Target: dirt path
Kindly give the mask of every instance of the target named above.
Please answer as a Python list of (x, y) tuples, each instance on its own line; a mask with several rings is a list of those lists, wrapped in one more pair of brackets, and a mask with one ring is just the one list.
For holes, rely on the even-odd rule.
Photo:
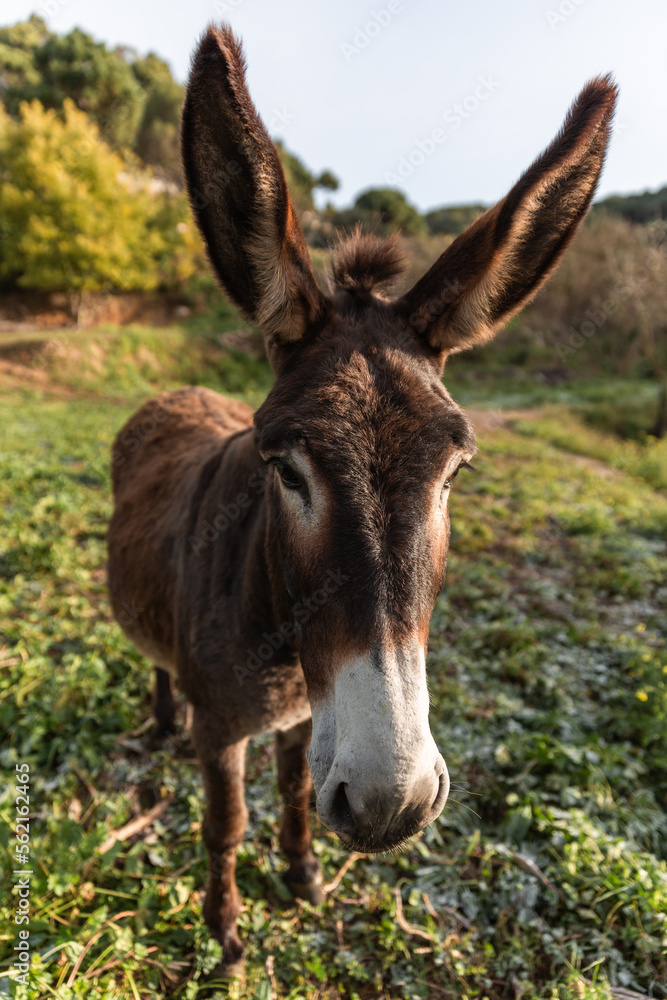
[[(547, 408), (531, 408), (523, 410), (509, 410), (505, 411), (493, 410), (466, 409), (466, 413), (470, 419), (477, 435), (481, 438), (500, 429), (512, 430), (514, 422), (520, 420), (538, 420), (547, 414)], [(615, 480), (621, 478), (622, 474), (619, 470), (597, 459), (562, 450), (568, 455), (572, 464), (594, 472), (604, 479)]]
[[(10, 362), (0, 358), (0, 392), (14, 392), (27, 389), (42, 392), (45, 396), (57, 399), (80, 400), (95, 400), (100, 398), (98, 394), (76, 389), (53, 381), (47, 372), (18, 363)], [(110, 395), (104, 397), (106, 402), (116, 402), (125, 403), (125, 398)]]
[(531, 408), (520, 410), (505, 410), (489, 409), (485, 410), (464, 408), (466, 414), (471, 421), (476, 433), (481, 436), (500, 429), (511, 429), (510, 424), (517, 420), (537, 420), (544, 416), (547, 412), (545, 408)]

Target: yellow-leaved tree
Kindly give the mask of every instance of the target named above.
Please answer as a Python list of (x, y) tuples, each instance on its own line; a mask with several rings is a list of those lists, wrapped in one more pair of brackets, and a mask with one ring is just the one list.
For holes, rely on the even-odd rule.
[(0, 104), (0, 279), (26, 288), (67, 291), (75, 319), (82, 291), (151, 290), (165, 279), (186, 278), (197, 268), (201, 253), (199, 243), (193, 235), (184, 195), (165, 192), (155, 178), (128, 156), (112, 151), (100, 137), (96, 125), (68, 99), (60, 116), (35, 101), (21, 105), (19, 120), (11, 119)]

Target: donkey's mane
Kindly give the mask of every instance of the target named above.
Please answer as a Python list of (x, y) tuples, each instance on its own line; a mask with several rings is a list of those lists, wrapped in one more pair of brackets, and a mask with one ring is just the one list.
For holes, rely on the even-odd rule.
[(332, 272), (334, 285), (338, 288), (352, 293), (366, 295), (374, 291), (387, 291), (405, 271), (406, 267), (405, 255), (398, 244), (398, 235), (383, 238), (371, 233), (363, 233), (359, 225), (352, 234), (341, 236), (332, 251)]

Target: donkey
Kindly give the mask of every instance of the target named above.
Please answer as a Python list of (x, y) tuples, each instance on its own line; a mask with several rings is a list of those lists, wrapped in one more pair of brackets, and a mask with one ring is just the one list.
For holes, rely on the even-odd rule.
[(489, 340), (537, 291), (556, 266), (590, 205), (604, 161), (617, 90), (609, 77), (594, 78), (576, 99), (559, 134), (504, 198), (459, 235), (414, 287), (396, 298), (389, 293), (404, 267), (395, 240), (355, 233), (334, 248), (330, 288), (318, 287), (278, 156), (246, 89), (243, 50), (228, 26), (209, 27), (194, 54), (182, 118), (182, 157), (192, 209), (220, 283), (245, 316), (262, 331), (276, 381), (259, 411), (195, 386), (164, 394), (143, 406), (119, 434), (113, 449), (114, 512), (109, 529), (109, 585), (114, 611), (126, 634), (156, 668), (155, 713), (162, 731), (174, 726), (170, 676), (176, 679), (192, 710), (191, 735), (203, 776), (206, 802), (202, 833), (210, 860), (203, 914), (229, 966), (243, 957), (236, 922), (241, 903), (235, 881), (235, 855), (245, 830), (244, 754), (250, 736), (276, 731), (278, 782), (284, 801), (279, 840), (288, 862), (286, 878), (296, 896), (321, 899), (321, 878), (306, 820), (312, 775), (319, 817), (351, 850), (390, 851), (438, 817), (448, 796), (448, 770), (431, 734), (425, 661), (431, 612), (444, 581), (449, 539), (448, 497), (453, 479), (476, 451), (472, 427), (441, 382), (447, 356)]

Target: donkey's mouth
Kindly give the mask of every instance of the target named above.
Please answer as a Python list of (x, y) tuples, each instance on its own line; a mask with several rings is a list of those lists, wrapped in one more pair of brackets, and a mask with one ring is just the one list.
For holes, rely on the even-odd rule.
[(392, 853), (399, 850), (437, 818), (443, 808), (448, 796), (449, 786), (449, 779), (446, 769), (439, 777), (438, 792), (426, 815), (413, 812), (399, 817), (381, 832), (376, 832), (371, 829), (360, 834), (338, 833), (339, 839), (347, 850), (370, 854)]
[(400, 851), (411, 838), (410, 836), (391, 843), (380, 845), (364, 841), (350, 840), (347, 838), (339, 837), (342, 845), (347, 851), (368, 854), (390, 854)]
[(413, 830), (408, 830), (399, 837), (380, 841), (374, 838), (353, 838), (339, 835), (339, 839), (346, 850), (367, 854), (390, 854), (401, 850), (404, 846), (425, 828), (420, 823), (415, 823)]

